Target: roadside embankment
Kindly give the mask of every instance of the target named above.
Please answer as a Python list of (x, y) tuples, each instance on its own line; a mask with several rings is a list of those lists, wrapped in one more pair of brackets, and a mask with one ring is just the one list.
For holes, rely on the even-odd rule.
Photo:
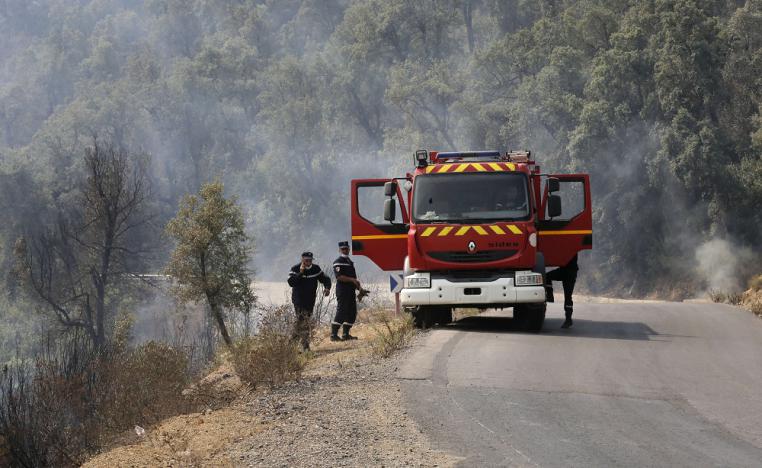
[(321, 338), (314, 343), (312, 356), (299, 380), (288, 382), (274, 389), (267, 388), (252, 390), (240, 382), (231, 368), (219, 369), (208, 378), (229, 391), (239, 392), (237, 398), (226, 407), (171, 418), (152, 428), (146, 428), (145, 436), (136, 438), (128, 445), (116, 448), (89, 460), (86, 467), (144, 466), (451, 466), (457, 461), (447, 454), (435, 450), (406, 412), (402, 404), (399, 383), (394, 377), (405, 351), (395, 353), (389, 358), (379, 357), (389, 349), (379, 342), (379, 336), (405, 328), (401, 318), (393, 318), (391, 322), (368, 320), (354, 328), (353, 333), (361, 339), (350, 342), (330, 342), (321, 329)]

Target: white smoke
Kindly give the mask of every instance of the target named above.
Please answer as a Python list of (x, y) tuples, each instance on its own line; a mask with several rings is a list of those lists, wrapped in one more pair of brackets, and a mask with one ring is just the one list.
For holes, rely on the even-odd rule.
[(736, 292), (744, 289), (743, 279), (746, 266), (755, 256), (750, 248), (736, 244), (724, 239), (715, 238), (705, 242), (698, 247), (695, 254), (697, 264), (696, 271), (706, 283), (709, 290), (728, 292)]

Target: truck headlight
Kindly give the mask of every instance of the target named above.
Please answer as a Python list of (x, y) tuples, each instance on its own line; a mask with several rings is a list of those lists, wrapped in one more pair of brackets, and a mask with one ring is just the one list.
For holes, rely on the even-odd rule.
[(514, 282), (515, 286), (538, 286), (543, 285), (542, 275), (539, 273), (528, 271), (516, 271), (515, 278)]
[(404, 278), (405, 288), (417, 289), (430, 288), (430, 273), (415, 273)]

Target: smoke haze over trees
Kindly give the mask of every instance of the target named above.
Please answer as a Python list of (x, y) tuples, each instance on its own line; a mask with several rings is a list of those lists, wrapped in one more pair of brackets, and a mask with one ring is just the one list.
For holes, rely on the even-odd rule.
[[(337, 241), (349, 237), (349, 178), (403, 175), (411, 166), (414, 149), (530, 149), (544, 170), (590, 172), (593, 182), (595, 249), (583, 255), (583, 276), (590, 291), (627, 295), (663, 294), (676, 287), (691, 294), (710, 286), (701, 268), (706, 242), (723, 242), (741, 272), (760, 259), (762, 217), (762, 1), (646, 0), (639, 1), (359, 0), (222, 1), (218, 0), (7, 0), (0, 2), (0, 208), (5, 222), (0, 226), (0, 259), (8, 272), (16, 237), (25, 232), (45, 230), (56, 223), (54, 213), (73, 202), (83, 170), (83, 150), (95, 134), (119, 147), (150, 155), (151, 209), (161, 226), (175, 214), (181, 197), (218, 177), (243, 206), (246, 225), (257, 243), (255, 267), (260, 278), (280, 278), (297, 253), (309, 248), (330, 261)], [(163, 247), (146, 269), (159, 272), (172, 248), (168, 241), (156, 239)]]

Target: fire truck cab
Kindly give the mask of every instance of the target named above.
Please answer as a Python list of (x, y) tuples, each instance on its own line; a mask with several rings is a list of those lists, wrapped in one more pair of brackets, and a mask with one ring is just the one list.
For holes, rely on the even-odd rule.
[(585, 174), (543, 174), (527, 151), (502, 153), (498, 151), (442, 152), (420, 150), (415, 153), (415, 170), (404, 177), (389, 179), (361, 179), (351, 180), (352, 248), (354, 254), (366, 256), (384, 271), (403, 271), (404, 286), (400, 294), (400, 302), (414, 317), (416, 325), (423, 328), (452, 321), (452, 308), (513, 308), (514, 316), (527, 330), (539, 332), (545, 319), (546, 300), (552, 300), (552, 287), (545, 282), (546, 267), (567, 265), (580, 250), (592, 248), (592, 224), (589, 176)]

